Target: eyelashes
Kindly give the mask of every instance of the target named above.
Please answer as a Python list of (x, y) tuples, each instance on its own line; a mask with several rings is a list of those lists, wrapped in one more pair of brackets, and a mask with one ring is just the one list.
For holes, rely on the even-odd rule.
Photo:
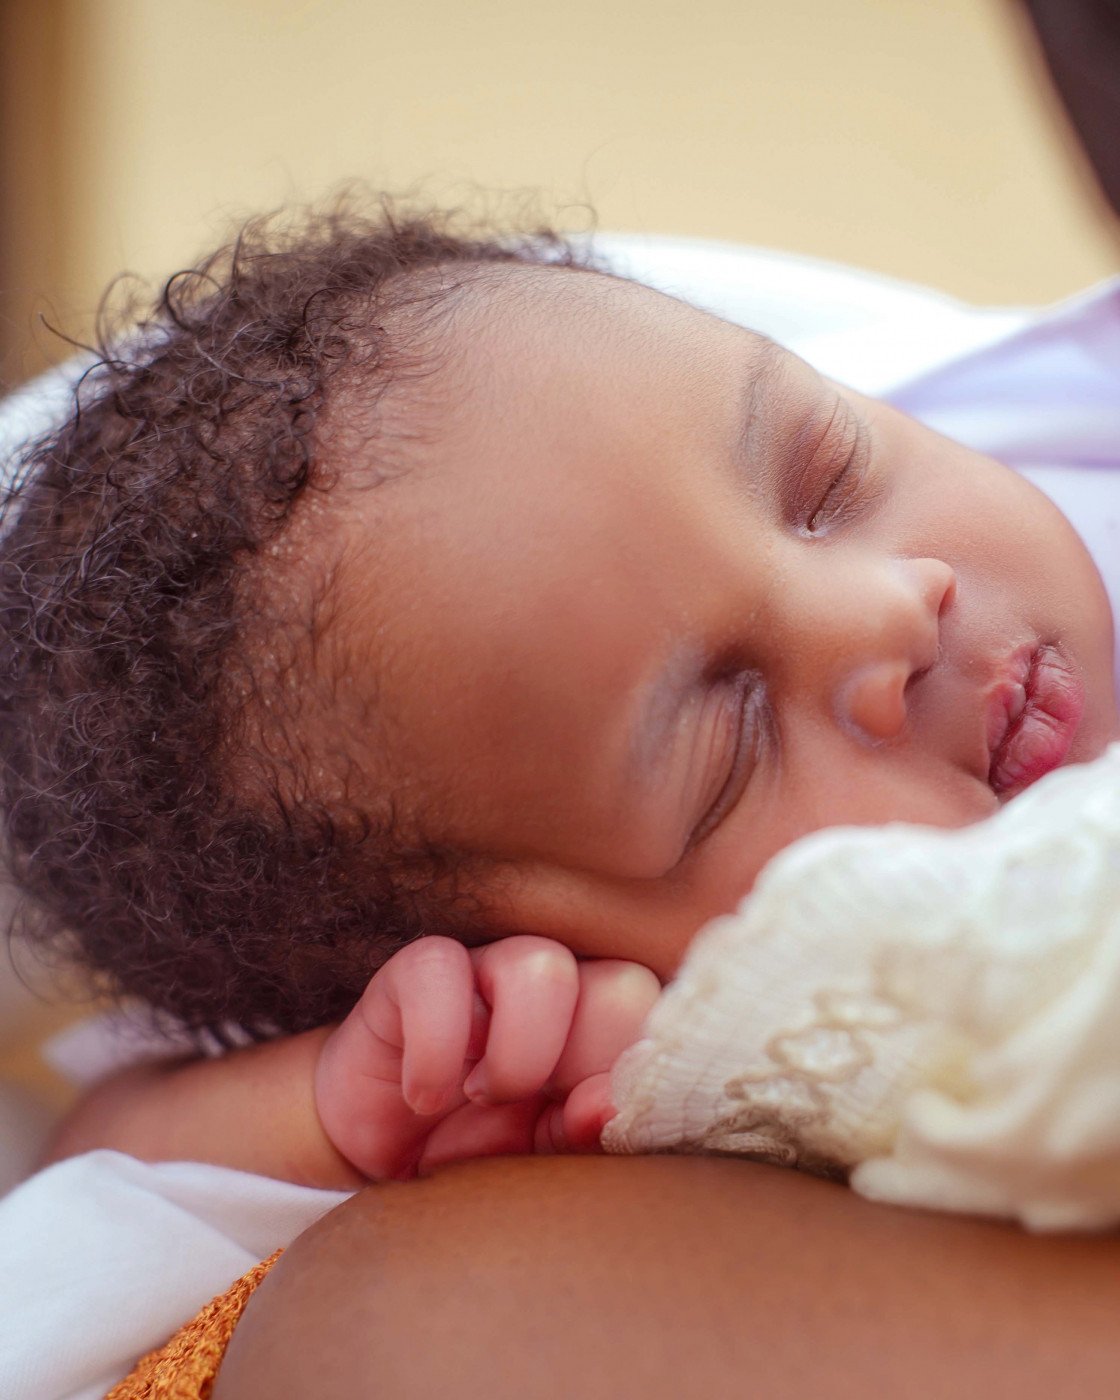
[(726, 776), (716, 796), (692, 831), (685, 850), (690, 850), (716, 829), (737, 803), (760, 757), (760, 748), (764, 740), (764, 703), (765, 689), (759, 676), (752, 672), (741, 676), (736, 687), (736, 702), (737, 716), (734, 728), (735, 738), (730, 754)]
[(850, 412), (835, 415), (823, 442), (799, 485), (794, 512), (801, 533), (808, 536), (820, 536), (844, 521), (862, 498), (868, 479), (870, 456), (867, 426)]
[[(808, 539), (825, 537), (871, 507), (887, 493), (885, 474), (876, 470), (870, 427), (847, 400), (838, 396), (827, 419), (818, 412), (791, 435), (770, 501), (789, 529)], [(764, 678), (758, 672), (741, 670), (736, 664), (724, 672), (723, 685), (731, 684), (736, 694), (735, 742), (728, 746), (722, 785), (687, 838), (685, 854), (696, 849), (721, 826), (743, 797), (760, 763), (772, 763), (777, 753), (778, 728)]]
[(844, 487), (849, 484), (853, 458), (849, 457), (840, 470), (830, 481), (824, 493), (804, 524), (804, 531), (811, 535), (819, 534), (835, 512), (838, 503), (842, 503), (845, 498)]

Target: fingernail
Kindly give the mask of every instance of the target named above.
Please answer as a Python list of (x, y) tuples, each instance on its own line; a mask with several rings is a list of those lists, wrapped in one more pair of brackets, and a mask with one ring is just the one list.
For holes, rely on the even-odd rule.
[(421, 1117), (432, 1116), (439, 1112), (444, 1105), (445, 1095), (437, 1089), (425, 1089), (412, 1092), (408, 1099), (408, 1105), (414, 1114)]
[(479, 1061), (463, 1083), (463, 1092), (472, 1103), (487, 1105), (491, 1103), (489, 1077), (483, 1063)]

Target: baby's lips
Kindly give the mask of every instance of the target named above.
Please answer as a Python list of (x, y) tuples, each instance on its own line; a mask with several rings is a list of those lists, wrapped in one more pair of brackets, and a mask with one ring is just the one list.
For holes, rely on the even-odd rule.
[(1026, 644), (1017, 648), (1002, 664), (987, 699), (986, 718), (986, 736), (989, 752), (994, 753), (1024, 709), (1027, 697), (1026, 686), (1035, 650), (1035, 645)]
[(1084, 686), (1075, 668), (1055, 645), (1043, 645), (1032, 655), (1024, 685), (1024, 704), (1009, 725), (992, 755), (989, 782), (997, 796), (1008, 797), (1035, 782), (1066, 761), (1075, 738), (1085, 705)]

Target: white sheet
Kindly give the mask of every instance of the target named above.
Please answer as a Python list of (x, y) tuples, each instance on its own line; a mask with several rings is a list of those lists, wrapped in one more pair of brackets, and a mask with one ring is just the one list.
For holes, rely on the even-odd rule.
[(316, 1191), (200, 1164), (145, 1165), (117, 1153), (99, 1152), (51, 1167), (0, 1200), (0, 1395), (6, 1400), (100, 1400), (145, 1351), (159, 1345), (215, 1295), (280, 1245), (285, 1245), (346, 1197), (344, 1193)]

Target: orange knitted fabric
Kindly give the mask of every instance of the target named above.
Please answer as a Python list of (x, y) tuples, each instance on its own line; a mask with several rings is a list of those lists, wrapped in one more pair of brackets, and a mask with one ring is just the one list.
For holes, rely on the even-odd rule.
[(223, 1293), (216, 1296), (163, 1346), (142, 1357), (127, 1377), (112, 1388), (104, 1400), (208, 1400), (230, 1339), (250, 1297), (282, 1252), (279, 1248), (267, 1259), (252, 1268)]

